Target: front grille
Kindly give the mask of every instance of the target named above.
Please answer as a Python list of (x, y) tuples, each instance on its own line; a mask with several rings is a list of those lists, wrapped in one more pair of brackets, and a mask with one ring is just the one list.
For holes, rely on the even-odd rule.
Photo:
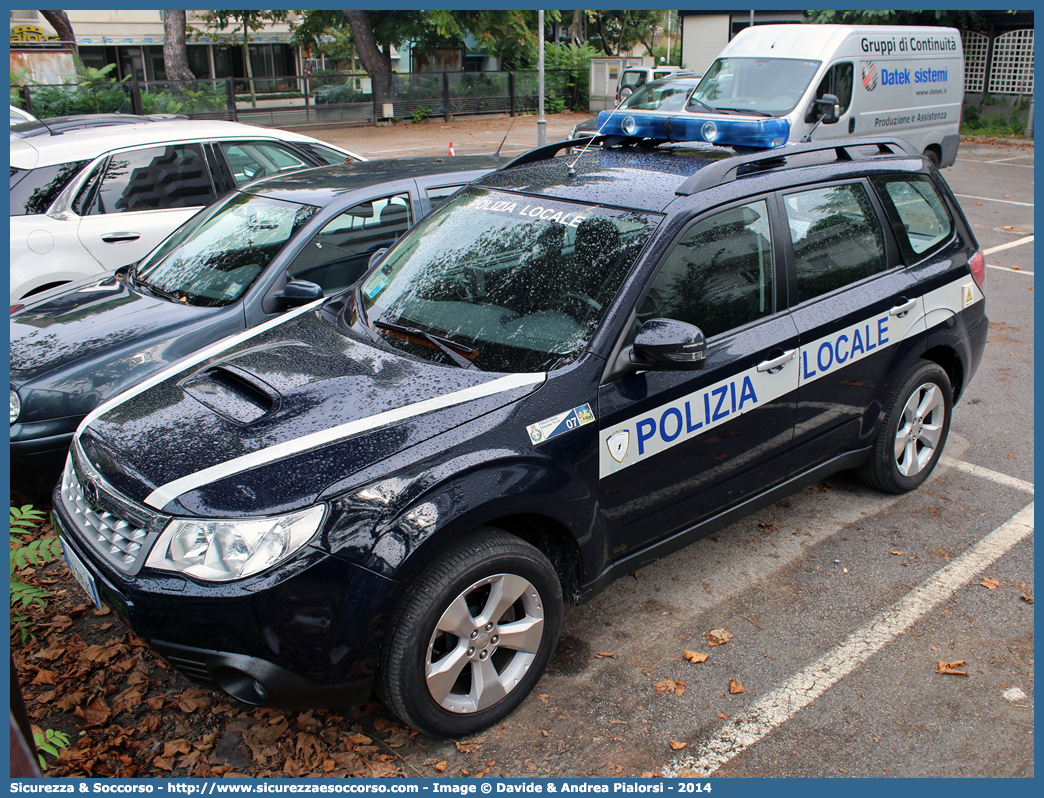
[[(64, 508), (82, 540), (112, 565), (129, 575), (137, 573), (162, 528), (163, 518), (135, 505), (130, 513), (123, 510), (130, 509), (130, 502), (117, 494), (86, 462), (75, 455), (68, 459), (62, 481), (61, 492)], [(73, 462), (78, 459), (80, 463), (79, 468)]]

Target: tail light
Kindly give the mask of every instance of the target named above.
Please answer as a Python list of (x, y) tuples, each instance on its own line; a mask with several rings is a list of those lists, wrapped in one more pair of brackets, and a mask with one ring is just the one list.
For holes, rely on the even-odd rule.
[(980, 289), (985, 293), (985, 258), (982, 250), (978, 250), (970, 260), (969, 264), (973, 277)]

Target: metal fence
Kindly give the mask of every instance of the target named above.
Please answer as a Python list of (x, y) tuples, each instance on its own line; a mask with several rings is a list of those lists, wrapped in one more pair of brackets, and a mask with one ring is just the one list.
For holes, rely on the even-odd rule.
[[(40, 117), (95, 113), (184, 114), (191, 118), (232, 120), (263, 126), (343, 124), (371, 125), (390, 118), (420, 119), (490, 113), (518, 114), (538, 109), (538, 73), (534, 71), (490, 72), (399, 73), (376, 75), (345, 73), (297, 76), (208, 80), (11, 86), (11, 102)], [(567, 70), (545, 72), (545, 108), (550, 112), (566, 109), (576, 93), (574, 76)]]

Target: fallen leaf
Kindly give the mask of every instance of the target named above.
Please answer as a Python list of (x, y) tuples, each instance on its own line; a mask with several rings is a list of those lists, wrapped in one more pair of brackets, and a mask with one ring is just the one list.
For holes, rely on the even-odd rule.
[(679, 697), (683, 695), (687, 686), (687, 682), (668, 679), (653, 685), (657, 695), (660, 695), (666, 692), (672, 693)]
[(707, 660), (709, 655), (705, 653), (685, 650), (683, 652), (683, 657), (689, 662), (693, 664), (703, 663)]
[(730, 694), (741, 694), (745, 692), (743, 685), (735, 679), (730, 679), (729, 684), (729, 690)]
[(959, 667), (967, 665), (964, 660), (949, 662), (939, 661), (935, 669), (935, 673), (944, 674), (959, 675), (967, 677), (969, 674), (964, 671), (958, 670)]
[(597, 652), (596, 657), (597, 659), (606, 658), (617, 658), (617, 653)]
[(368, 745), (372, 742), (372, 738), (360, 733), (355, 733), (347, 737), (347, 740), (354, 745)]
[(191, 750), (191, 743), (186, 739), (177, 739), (179, 740), (168, 741), (164, 742), (162, 758), (167, 759), (171, 759), (177, 754), (188, 754)]
[(709, 646), (714, 646), (723, 645), (727, 643), (734, 637), (733, 633), (723, 628), (716, 628), (705, 633), (705, 638), (707, 638)]
[(1020, 596), (1020, 599), (1030, 604), (1034, 603), (1033, 595), (1025, 593)]
[(977, 206), (983, 206), (983, 203), (979, 202), (978, 202), (973, 203)]
[(726, 714), (722, 712), (717, 712), (716, 714), (719, 719), (725, 720), (729, 720), (729, 716)]
[(159, 769), (167, 771), (173, 771), (173, 766), (171, 761), (162, 757), (157, 757), (153, 759), (152, 764)]
[(984, 578), (979, 584), (991, 590), (996, 589), (1000, 584), (999, 580), (991, 578)]
[(111, 712), (103, 697), (99, 695), (90, 701), (83, 710), (83, 717), (86, 722), (85, 728), (100, 726), (105, 724), (111, 718)]
[(441, 773), (445, 772), (447, 768), (447, 763), (446, 759), (436, 763), (434, 767), (436, 771)]
[(55, 678), (56, 674), (52, 671), (41, 669), (31, 683), (34, 685), (56, 685)]
[(670, 740), (670, 745), (671, 749), (676, 751), (681, 750), (687, 747), (687, 743), (674, 740)]
[(893, 550), (892, 555), (897, 556), (901, 556), (904, 554), (900, 551), (894, 551)]
[(463, 742), (458, 740), (454, 741), (457, 748), (460, 752), (467, 754), (473, 753), (480, 748), (485, 742), (485, 738), (475, 739), (477, 740), (465, 741)]

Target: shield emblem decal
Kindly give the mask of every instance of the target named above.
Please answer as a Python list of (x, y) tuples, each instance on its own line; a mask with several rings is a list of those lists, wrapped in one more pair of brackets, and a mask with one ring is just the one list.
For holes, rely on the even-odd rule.
[(606, 444), (611, 457), (618, 463), (622, 463), (626, 456), (629, 446), (629, 439), (630, 435), (629, 430), (619, 430), (614, 432), (606, 438)]

